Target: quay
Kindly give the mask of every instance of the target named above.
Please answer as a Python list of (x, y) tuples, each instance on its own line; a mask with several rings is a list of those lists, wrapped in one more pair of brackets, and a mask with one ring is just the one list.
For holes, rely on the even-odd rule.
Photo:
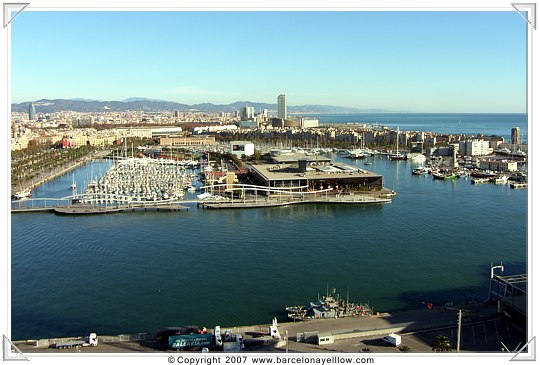
[(98, 205), (72, 204), (48, 206), (26, 206), (12, 207), (11, 213), (30, 212), (53, 212), (57, 214), (68, 215), (102, 214), (141, 211), (171, 212), (174, 211), (185, 211), (189, 210), (189, 207), (174, 203), (157, 203), (135, 203), (120, 205)]
[(320, 197), (305, 199), (286, 199), (270, 198), (266, 200), (256, 199), (235, 201), (231, 200), (224, 201), (222, 200), (197, 203), (198, 207), (209, 209), (222, 209), (245, 208), (277, 207), (282, 206), (286, 206), (296, 204), (371, 204), (390, 203), (392, 199), (374, 197), (362, 195), (339, 195), (341, 196)]
[[(269, 335), (270, 324), (233, 327), (234, 326), (221, 326), (221, 333), (241, 334), (246, 344), (245, 352), (283, 353), (289, 351), (296, 353), (319, 353), (324, 352), (357, 353), (361, 351), (367, 353), (399, 353), (403, 350), (387, 344), (380, 338), (391, 333), (399, 333), (406, 348), (405, 352), (418, 353), (433, 353), (431, 345), (436, 337), (442, 334), (449, 338), (454, 349), (458, 338), (457, 317), (457, 308), (440, 308), (414, 310), (392, 314), (386, 313), (368, 316), (277, 323), (277, 330), (282, 339), (272, 339)], [(482, 303), (462, 306), (463, 320), (461, 331), (461, 351), (466, 352), (489, 352), (500, 353), (502, 341), (509, 349), (526, 342), (526, 332), (505, 316), (497, 313), (496, 303)], [(53, 339), (25, 340), (11, 342), (22, 354), (30, 356), (35, 353), (108, 353), (157, 352), (176, 353), (157, 340), (157, 333), (143, 332), (132, 334), (123, 334), (114, 336), (98, 335), (99, 346), (62, 350), (54, 348), (54, 344), (66, 340), (57, 338)], [(317, 343), (318, 336), (333, 337), (332, 341), (326, 344)]]
[[(75, 162), (57, 169), (47, 174), (41, 174), (27, 182), (24, 183), (25, 188), (32, 190), (37, 187), (47, 182), (65, 174), (85, 164), (90, 161), (103, 158), (110, 153), (109, 149), (104, 151), (97, 152), (90, 156), (84, 157), (79, 160)], [(15, 193), (14, 188), (13, 185), (11, 188), (13, 196)]]
[(131, 205), (107, 206), (74, 205), (64, 206), (58, 206), (53, 208), (54, 212), (58, 214), (69, 215), (100, 214), (115, 213), (133, 211), (169, 211), (167, 212), (176, 211), (188, 211), (188, 207), (175, 204), (129, 204)]
[[(375, 192), (369, 192), (345, 193), (337, 191), (332, 188), (316, 190), (305, 190), (308, 186), (280, 187), (272, 187), (248, 184), (216, 184), (201, 187), (201, 191), (205, 191), (207, 196), (213, 200), (208, 201), (204, 200), (198, 203), (198, 207), (213, 209), (246, 208), (276, 207), (297, 204), (370, 204), (391, 203), (390, 197), (396, 193), (384, 188)], [(217, 192), (219, 199), (216, 199)]]

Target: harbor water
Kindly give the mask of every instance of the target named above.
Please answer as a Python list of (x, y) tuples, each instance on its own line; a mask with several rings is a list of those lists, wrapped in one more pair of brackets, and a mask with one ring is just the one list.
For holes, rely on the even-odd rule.
[[(285, 318), (284, 306), (304, 304), (326, 294), (327, 286), (345, 295), (348, 290), (350, 301), (367, 302), (377, 311), (395, 311), (424, 308), (426, 303), (442, 304), (449, 302), (462, 303), (485, 300), (488, 293), (490, 262), (504, 261), (505, 274), (525, 273), (527, 269), (527, 189), (512, 189), (507, 185), (483, 184), (475, 185), (465, 178), (449, 181), (438, 181), (429, 176), (413, 176), (410, 171), (416, 166), (412, 161), (388, 161), (384, 155), (362, 160), (340, 160), (383, 175), (385, 186), (399, 192), (390, 204), (361, 206), (313, 205), (237, 210), (202, 210), (191, 204), (188, 212), (138, 212), (84, 216), (62, 216), (49, 213), (17, 213), (11, 215), (11, 340), (85, 335), (91, 331), (103, 334), (152, 332), (162, 327), (183, 325), (228, 326), (269, 323), (273, 317)], [(91, 176), (105, 173), (111, 162), (98, 160), (34, 189), (33, 198), (70, 196), (73, 176), (80, 188)]]

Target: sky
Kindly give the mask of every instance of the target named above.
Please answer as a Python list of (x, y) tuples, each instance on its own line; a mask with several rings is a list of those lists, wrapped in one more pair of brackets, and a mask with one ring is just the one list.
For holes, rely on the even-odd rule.
[(13, 103), (56, 98), (82, 98), (102, 100), (122, 100), (132, 97), (144, 97), (190, 104), (209, 102), (219, 104), (246, 101), (275, 103), (279, 94), (286, 93), (288, 105), (317, 104), (416, 112), (459, 112), (526, 113), (526, 23), (516, 11), (493, 12), (481, 11), (384, 11), (270, 11), (137, 12), (33, 11), (24, 10), (11, 24), (11, 99)]

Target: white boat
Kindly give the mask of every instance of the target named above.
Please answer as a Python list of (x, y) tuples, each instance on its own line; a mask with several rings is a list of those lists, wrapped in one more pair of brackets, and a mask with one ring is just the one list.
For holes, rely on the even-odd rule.
[(32, 196), (32, 194), (30, 190), (26, 190), (19, 192), (14, 195), (13, 198), (17, 200), (20, 200), (28, 198)]
[(197, 194), (197, 198), (201, 200), (207, 199), (211, 197), (213, 195), (209, 193), (203, 193), (198, 195)]
[(481, 177), (476, 177), (478, 178), (473, 178), (471, 181), (472, 184), (479, 184), (491, 182), (489, 178)]
[(419, 153), (412, 153), (407, 155), (407, 159), (410, 159), (415, 162), (422, 162), (426, 161), (426, 157), (423, 154)]
[(74, 177), (74, 174), (73, 177), (73, 181), (70, 187), (71, 189), (75, 190), (77, 186), (76, 185)]
[(418, 167), (412, 170), (412, 174), (415, 175), (427, 175), (430, 171), (430, 169), (429, 168), (425, 166), (420, 166), (422, 167)]
[(399, 152), (399, 127), (397, 128), (396, 145), (396, 151), (394, 152), (390, 152), (388, 156), (390, 160), (406, 160), (408, 156)]
[(508, 176), (504, 175), (500, 175), (502, 176), (499, 176), (494, 179), (493, 180), (494, 183), (499, 184), (503, 184), (507, 183), (508, 179)]

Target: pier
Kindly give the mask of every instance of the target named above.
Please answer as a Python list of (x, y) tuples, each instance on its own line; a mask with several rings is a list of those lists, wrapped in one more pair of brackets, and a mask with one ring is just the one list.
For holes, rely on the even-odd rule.
[(303, 186), (286, 188), (275, 188), (255, 185), (243, 184), (221, 184), (201, 187), (201, 191), (211, 191), (210, 196), (215, 197), (214, 192), (218, 192), (221, 199), (199, 202), (198, 206), (203, 208), (216, 209), (243, 208), (255, 208), (284, 206), (296, 204), (371, 204), (390, 203), (391, 199), (387, 197), (388, 193), (369, 194), (371, 193), (341, 193), (332, 189), (311, 190), (303, 190), (308, 187)]
[[(126, 203), (106, 204), (91, 204), (71, 203), (75, 195), (56, 199), (52, 198), (46, 198), (28, 199), (12, 202), (11, 213), (32, 212), (53, 212), (58, 214), (71, 215), (98, 214), (115, 213), (139, 211), (174, 212), (175, 211), (187, 211), (189, 207), (182, 205), (178, 201), (154, 202), (156, 201)], [(188, 203), (191, 201), (185, 201), (181, 203)]]

